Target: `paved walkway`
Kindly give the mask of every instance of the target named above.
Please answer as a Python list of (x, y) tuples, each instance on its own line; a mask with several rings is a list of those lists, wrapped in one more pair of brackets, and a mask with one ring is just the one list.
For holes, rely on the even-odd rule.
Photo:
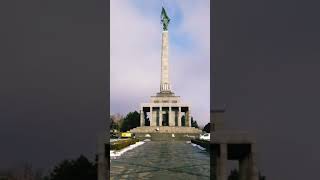
[(195, 179), (200, 180), (210, 179), (210, 156), (208, 152), (199, 149), (183, 141), (150, 141), (132, 150), (127, 152), (120, 157), (111, 160), (110, 175), (111, 180), (126, 179), (136, 179), (169, 180), (173, 179), (176, 180), (191, 180)]

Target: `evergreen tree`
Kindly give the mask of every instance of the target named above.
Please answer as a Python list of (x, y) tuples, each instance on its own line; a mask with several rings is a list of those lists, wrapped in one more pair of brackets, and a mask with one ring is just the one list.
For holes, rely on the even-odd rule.
[(181, 120), (181, 126), (185, 126), (186, 124), (185, 119), (185, 115), (182, 115)]
[(191, 117), (191, 125), (192, 127), (199, 128), (199, 127), (196, 120), (193, 119), (193, 117)]
[(120, 128), (121, 131), (124, 132), (129, 131), (129, 130), (134, 128), (140, 126), (140, 113), (139, 113), (136, 111), (132, 112), (129, 112), (125, 118), (124, 119)]
[(97, 168), (96, 164), (91, 163), (85, 156), (81, 155), (80, 157), (75, 160), (65, 160), (61, 162), (61, 163), (54, 167), (53, 171), (50, 173), (49, 177), (44, 178), (50, 180), (96, 180), (97, 178)]
[(210, 123), (209, 123), (205, 125), (203, 129), (203, 131), (207, 132), (205, 133), (210, 133)]

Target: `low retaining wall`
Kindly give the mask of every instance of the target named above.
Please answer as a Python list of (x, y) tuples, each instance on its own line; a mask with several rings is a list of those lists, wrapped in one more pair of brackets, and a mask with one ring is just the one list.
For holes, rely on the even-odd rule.
[[(137, 138), (141, 140), (148, 139), (152, 140), (153, 141), (191, 141), (189, 140), (199, 138), (199, 134), (191, 134), (193, 133), (184, 134), (182, 133), (174, 134), (174, 136), (172, 136), (172, 133), (135, 133), (136, 137)], [(150, 135), (150, 137), (146, 137), (146, 135)]]

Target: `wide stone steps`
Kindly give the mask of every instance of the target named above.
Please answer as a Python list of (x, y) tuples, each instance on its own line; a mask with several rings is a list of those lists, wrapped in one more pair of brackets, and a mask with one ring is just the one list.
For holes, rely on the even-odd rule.
[[(141, 126), (143, 127), (139, 127), (131, 129), (129, 132), (134, 133), (200, 133), (198, 134), (202, 133), (202, 130), (192, 127), (178, 127), (160, 126)], [(157, 128), (159, 129), (157, 132)]]

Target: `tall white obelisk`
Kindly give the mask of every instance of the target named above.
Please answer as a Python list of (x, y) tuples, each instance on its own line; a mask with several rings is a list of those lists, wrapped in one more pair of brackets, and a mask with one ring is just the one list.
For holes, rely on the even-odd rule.
[(160, 93), (170, 93), (171, 91), (171, 87), (169, 77), (169, 60), (168, 56), (169, 56), (168, 52), (169, 46), (168, 27), (168, 25), (170, 21), (169, 17), (168, 17), (164, 8), (162, 8), (161, 17), (162, 18), (161, 20), (163, 25), (162, 38), (161, 58), (161, 78), (160, 89)]
[(168, 42), (168, 31), (163, 31), (162, 34), (162, 41), (161, 58), (161, 79), (160, 92), (171, 92), (171, 89), (169, 77), (169, 67), (168, 48), (169, 43)]

